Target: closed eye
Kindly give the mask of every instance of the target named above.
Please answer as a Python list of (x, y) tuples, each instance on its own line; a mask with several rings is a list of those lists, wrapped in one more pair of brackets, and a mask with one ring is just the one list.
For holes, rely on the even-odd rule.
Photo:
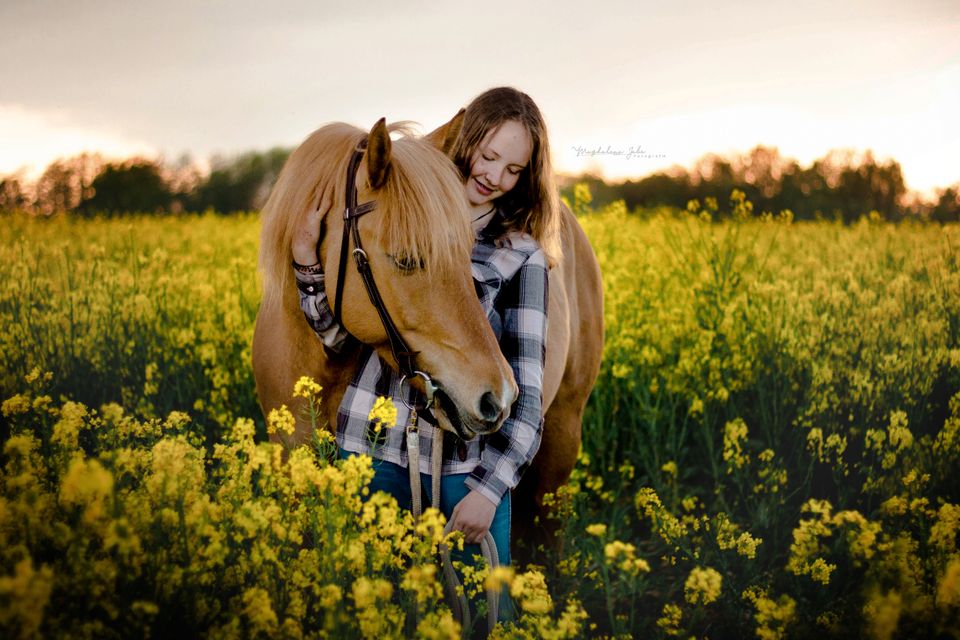
[(390, 256), (393, 261), (395, 266), (402, 272), (408, 274), (420, 269), (423, 269), (425, 265), (423, 259), (417, 259), (407, 254), (397, 254)]

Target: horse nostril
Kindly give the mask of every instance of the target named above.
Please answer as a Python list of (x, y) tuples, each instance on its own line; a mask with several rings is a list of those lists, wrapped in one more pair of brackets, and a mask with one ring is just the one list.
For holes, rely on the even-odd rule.
[(501, 412), (501, 408), (494, 395), (490, 391), (483, 394), (480, 400), (480, 415), (486, 422), (495, 422), (500, 416)]

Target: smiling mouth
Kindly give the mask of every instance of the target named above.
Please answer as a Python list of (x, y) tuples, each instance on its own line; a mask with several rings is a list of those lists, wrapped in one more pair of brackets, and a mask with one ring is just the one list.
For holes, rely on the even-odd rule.
[(487, 187), (481, 183), (478, 179), (474, 178), (475, 185), (478, 191), (481, 195), (487, 196), (491, 195), (494, 191), (494, 189)]

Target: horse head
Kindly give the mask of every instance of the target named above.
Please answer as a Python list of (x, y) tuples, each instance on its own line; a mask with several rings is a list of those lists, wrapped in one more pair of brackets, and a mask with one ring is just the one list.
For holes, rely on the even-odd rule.
[[(516, 383), (478, 300), (469, 265), (473, 239), (469, 224), (468, 206), (459, 174), (444, 153), (455, 137), (457, 118), (426, 138), (413, 138), (402, 124), (387, 126), (382, 118), (367, 132), (342, 124), (330, 124), (318, 130), (291, 154), (263, 211), (264, 223), (260, 265), (264, 273), (264, 304), (280, 304), (285, 292), (296, 291), (290, 270), (292, 233), (310, 214), (322, 225), (318, 252), (324, 268), (328, 298), (334, 303), (344, 233), (348, 165), (355, 148), (366, 146), (355, 177), (357, 203), (375, 202), (375, 208), (356, 221), (363, 249), (385, 309), (414, 356), (416, 369), (425, 372), (439, 389), (440, 425), (466, 438), (496, 430), (508, 415), (517, 393)], [(373, 347), (390, 366), (399, 368), (381, 317), (369, 297), (351, 257), (342, 282), (343, 298), (337, 311), (345, 328), (360, 341)], [(416, 376), (411, 383), (424, 392), (423, 380)], [(390, 132), (403, 134), (397, 140), (391, 139)]]

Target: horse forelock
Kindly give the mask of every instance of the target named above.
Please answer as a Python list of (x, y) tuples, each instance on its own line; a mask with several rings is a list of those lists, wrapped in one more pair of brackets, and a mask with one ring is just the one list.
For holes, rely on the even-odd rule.
[(384, 247), (390, 254), (402, 254), (407, 258), (421, 262), (425, 273), (429, 276), (458, 264), (466, 264), (472, 247), (472, 239), (465, 212), (467, 204), (462, 182), (452, 162), (443, 154), (421, 139), (404, 137), (392, 143), (391, 170), (385, 185), (377, 194), (378, 208), (382, 216), (381, 236)]

